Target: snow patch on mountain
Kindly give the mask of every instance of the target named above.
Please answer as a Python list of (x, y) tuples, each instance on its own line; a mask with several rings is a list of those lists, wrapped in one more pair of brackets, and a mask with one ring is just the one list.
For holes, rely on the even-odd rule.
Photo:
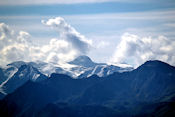
[(33, 62), (29, 62), (17, 61), (9, 64), (0, 71), (3, 71), (4, 77), (5, 75), (5, 79), (0, 85), (0, 92), (6, 95), (7, 93), (11, 92), (16, 88), (17, 88), (26, 82), (26, 81), (31, 80), (35, 82), (41, 81), (49, 77), (52, 73), (65, 74), (71, 76), (71, 77), (76, 79), (79, 78), (87, 78), (93, 75), (96, 75), (100, 77), (105, 77), (115, 72), (121, 72), (130, 71), (134, 69), (130, 66), (128, 66), (126, 65), (121, 67), (113, 65), (111, 65), (103, 63), (96, 63), (91, 60), (88, 56), (80, 56), (75, 59), (74, 60), (67, 63), (56, 63), (58, 64), (52, 63), (48, 63), (39, 61)]

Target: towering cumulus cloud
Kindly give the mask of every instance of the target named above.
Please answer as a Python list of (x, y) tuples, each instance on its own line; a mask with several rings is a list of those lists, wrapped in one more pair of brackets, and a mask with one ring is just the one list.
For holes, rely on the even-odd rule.
[(51, 26), (57, 30), (60, 36), (59, 38), (50, 39), (50, 40), (49, 44), (38, 46), (35, 45), (33, 41), (33, 44), (30, 39), (31, 38), (29, 33), (23, 31), (17, 32), (13, 30), (7, 25), (3, 23), (0, 23), (0, 61), (1, 65), (4, 65), (11, 62), (16, 61), (22, 60), (25, 61), (34, 61), (38, 60), (46, 62), (52, 62), (56, 63), (63, 62), (71, 60), (77, 56), (81, 54), (86, 54), (88, 51), (90, 45), (88, 40), (85, 39), (85, 37), (78, 33), (75, 29), (65, 22), (63, 18), (59, 17), (54, 19), (50, 19), (46, 22), (42, 21), (45, 25)]
[(42, 23), (48, 26), (50, 26), (56, 30), (59, 34), (61, 39), (63, 39), (69, 42), (70, 42), (71, 46), (77, 50), (81, 55), (81, 53), (85, 54), (88, 51), (90, 43), (92, 43), (89, 40), (85, 39), (85, 37), (75, 30), (75, 29), (65, 22), (65, 20), (61, 17), (57, 17), (53, 19), (50, 19), (47, 21), (42, 20)]
[(136, 35), (125, 33), (126, 34), (122, 35), (121, 40), (117, 47), (114, 55), (111, 60), (112, 62), (119, 63), (126, 61), (130, 61), (131, 62), (135, 65), (137, 66), (148, 60), (153, 60), (155, 59), (164, 61), (173, 65), (175, 65), (175, 41), (173, 40), (171, 40), (163, 36), (158, 36), (157, 38), (145, 37), (142, 38)]
[(10, 29), (6, 24), (2, 23), (0, 23), (0, 56), (1, 54), (0, 59), (1, 64), (3, 63), (7, 63), (8, 61), (10, 62), (12, 61), (24, 59), (25, 55), (28, 58), (25, 54), (29, 52), (29, 48), (30, 44), (28, 40), (30, 36), (27, 32), (20, 31), (19, 33), (15, 33), (15, 31)]

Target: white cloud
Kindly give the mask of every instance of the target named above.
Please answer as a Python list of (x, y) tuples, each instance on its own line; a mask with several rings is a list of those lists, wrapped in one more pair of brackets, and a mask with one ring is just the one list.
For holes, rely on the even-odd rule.
[(175, 48), (175, 40), (171, 40), (163, 36), (158, 36), (157, 38), (145, 37), (140, 37), (137, 35), (126, 33), (123, 36), (122, 34), (121, 40), (116, 49), (115, 53), (111, 59), (111, 62), (116, 63), (121, 63), (126, 61), (129, 62), (133, 63), (136, 67), (137, 66), (148, 60), (161, 60), (170, 64), (175, 65), (175, 52), (174, 54)]
[(43, 24), (52, 26), (57, 29), (60, 35), (59, 39), (57, 38), (50, 39), (50, 43), (45, 45), (37, 46), (31, 42), (31, 38), (29, 33), (23, 31), (17, 32), (13, 30), (7, 25), (3, 23), (0, 23), (0, 61), (1, 65), (5, 65), (8, 63), (15, 61), (23, 60), (24, 61), (34, 61), (38, 60), (47, 62), (51, 62), (56, 63), (65, 62), (71, 60), (77, 56), (81, 54), (86, 54), (90, 46), (89, 45), (89, 41), (85, 39), (85, 37), (79, 33), (72, 27), (64, 21), (64, 19), (59, 17), (59, 18), (49, 20)]
[(92, 42), (91, 41), (86, 39), (85, 37), (75, 30), (75, 29), (65, 22), (65, 20), (61, 17), (57, 17), (53, 19), (50, 19), (47, 21), (42, 20), (42, 23), (55, 29), (58, 33), (61, 39), (65, 39), (63, 40), (70, 42), (71, 46), (79, 52), (79, 54), (86, 54), (89, 49)]
[[(23, 59), (25, 55), (22, 54), (24, 53), (28, 53), (28, 48), (30, 44), (30, 42), (27, 42), (28, 39), (30, 35), (26, 32), (22, 31), (18, 33), (15, 33), (14, 30), (11, 30), (8, 25), (4, 24), (5, 23), (0, 23), (0, 53), (1, 57), (0, 55), (0, 60), (2, 64), (6, 63), (7, 61), (11, 61), (19, 59)], [(27, 43), (29, 44), (26, 44)]]

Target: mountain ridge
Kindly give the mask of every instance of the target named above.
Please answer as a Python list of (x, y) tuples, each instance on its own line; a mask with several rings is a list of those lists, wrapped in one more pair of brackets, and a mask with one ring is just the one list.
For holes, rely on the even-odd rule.
[[(154, 115), (158, 115), (157, 112), (162, 112), (161, 107), (167, 109), (163, 112), (165, 115), (169, 108), (168, 104), (174, 103), (174, 100), (170, 100), (175, 97), (175, 68), (165, 63), (158, 61), (154, 61), (150, 62), (148, 61), (136, 69), (132, 71), (120, 73), (116, 72), (110, 75), (103, 78), (99, 78), (96, 74), (88, 78), (77, 79), (73, 79), (69, 76), (62, 74), (58, 74), (54, 73), (47, 79), (40, 82), (35, 82), (29, 81), (27, 82), (12, 93), (6, 96), (0, 103), (0, 113), (7, 114), (11, 110), (13, 110), (13, 106), (19, 110), (15, 111), (13, 116), (51, 116), (53, 112), (55, 117), (59, 115), (57, 114), (62, 114), (62, 116), (71, 116), (71, 117), (83, 115), (86, 116), (92, 116), (94, 111), (98, 113), (97, 116), (102, 117), (105, 115), (110, 117), (114, 117), (118, 115), (126, 117), (146, 115), (150, 116)], [(83, 112), (80, 115), (75, 112)], [(174, 112), (172, 108), (171, 106), (171, 111)], [(167, 101), (170, 103), (163, 103)], [(170, 72), (173, 75), (169, 75)], [(49, 103), (52, 106), (48, 106)], [(18, 107), (14, 106), (18, 104)], [(110, 115), (110, 112), (114, 114)], [(20, 96), (23, 94), (23, 97)]]
[[(51, 63), (47, 63), (39, 61), (37, 62), (30, 62), (18, 61), (7, 64), (7, 66), (3, 68), (0, 68), (0, 92), (5, 95), (12, 92), (17, 88), (22, 85), (28, 80), (38, 81), (43, 79), (43, 80), (51, 75), (51, 73), (67, 74), (73, 78), (86, 78), (91, 76), (95, 74), (101, 77), (104, 76), (106, 76), (113, 73), (114, 72), (122, 72), (130, 70), (132, 70), (132, 68), (122, 68), (115, 66), (109, 65), (102, 63), (96, 63), (91, 60), (88, 56), (79, 56), (72, 61), (68, 62), (68, 66), (70, 66), (67, 68), (61, 65), (55, 65)], [(0, 99), (4, 97), (1, 94)], [(27, 69), (28, 73), (26, 71)]]

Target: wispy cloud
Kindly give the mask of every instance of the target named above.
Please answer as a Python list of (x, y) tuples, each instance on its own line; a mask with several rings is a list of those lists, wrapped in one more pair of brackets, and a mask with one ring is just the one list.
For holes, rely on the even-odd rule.
[(173, 20), (174, 22), (175, 14), (174, 16), (175, 12), (175, 9), (169, 9), (165, 10), (161, 10), (145, 11), (130, 12), (120, 13), (105, 13), (97, 14), (93, 14), (87, 15), (89, 14), (81, 15), (65, 15), (65, 17), (75, 19), (78, 17), (80, 18), (78, 19), (84, 20), (82, 19), (91, 20), (98, 20), (103, 19), (103, 20), (107, 19), (114, 20), (164, 20), (168, 19), (169, 20)]
[[(94, 30), (98, 30), (101, 32), (100, 30), (104, 29), (106, 32), (106, 30), (111, 31), (112, 28), (114, 32), (115, 31), (117, 30), (119, 31), (124, 30), (120, 28), (127, 28), (125, 29), (131, 28), (135, 28), (139, 26), (139, 28), (143, 28), (140, 26), (144, 25), (144, 28), (150, 27), (155, 29), (157, 27), (154, 25), (158, 25), (160, 26), (164, 24), (168, 24), (163, 26), (170, 26), (170, 22), (171, 24), (175, 22), (175, 9), (169, 9), (167, 10), (162, 10), (150, 11), (138, 12), (118, 13), (112, 13), (94, 14), (74, 15), (60, 15), (63, 17), (67, 20), (72, 24), (80, 29), (81, 32), (84, 32), (84, 30), (89, 30), (92, 32), (94, 32)], [(54, 15), (42, 16), (43, 15), (34, 16), (36, 15), (30, 16), (32, 15), (27, 16), (23, 15), (25, 16), (0, 16), (0, 18), (1, 22), (5, 22), (10, 23), (13, 25), (15, 24), (15, 26), (23, 29), (30, 30), (47, 30), (48, 32), (48, 28), (45, 28), (38, 22), (42, 19), (49, 19), (50, 17), (54, 17)], [(158, 30), (161, 28), (159, 27), (158, 26), (156, 30)], [(25, 22), (25, 26), (24, 24), (20, 22)], [(92, 28), (95, 26), (96, 26), (96, 28)]]

